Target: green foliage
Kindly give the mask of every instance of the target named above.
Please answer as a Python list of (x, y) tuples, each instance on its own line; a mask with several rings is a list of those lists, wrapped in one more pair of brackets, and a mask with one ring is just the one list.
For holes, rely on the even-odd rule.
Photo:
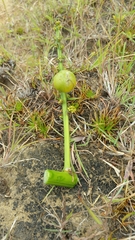
[(16, 34), (21, 35), (22, 35), (26, 32), (25, 31), (22, 27), (18, 27), (16, 30)]
[(90, 99), (95, 97), (97, 95), (90, 89), (86, 91), (86, 97)]
[(5, 47), (1, 45), (0, 48), (0, 66), (5, 62), (7, 62), (11, 57), (12, 59), (12, 54), (5, 48), (3, 48)]
[(76, 113), (80, 111), (78, 110), (80, 110), (82, 106), (82, 102), (85, 101), (90, 100), (88, 99), (93, 99), (97, 98), (97, 93), (96, 93), (93, 91), (91, 89), (86, 83), (84, 83), (80, 86), (79, 87), (79, 92), (76, 93), (77, 97), (68, 97), (69, 102), (68, 107), (68, 111), (72, 113)]
[(113, 18), (117, 27), (119, 28), (119, 33), (120, 31), (121, 35), (125, 36), (131, 41), (135, 43), (134, 36), (135, 38), (135, 33), (134, 29), (135, 23), (135, 10), (131, 10), (133, 11), (127, 11), (116, 13), (114, 16), (113, 14)]
[(135, 100), (135, 85), (133, 77), (128, 77), (130, 78), (124, 79), (125, 80), (121, 83), (118, 83), (115, 93), (115, 96), (118, 101), (119, 99), (120, 104), (121, 104), (128, 108), (131, 106), (134, 106)]
[(43, 135), (45, 138), (47, 135), (47, 133), (48, 129), (42, 117), (45, 113), (42, 113), (40, 116), (39, 112), (33, 112), (31, 116), (29, 117), (28, 124), (28, 128), (33, 130), (41, 136)]
[(15, 106), (14, 107), (16, 112), (19, 112), (23, 110), (23, 103), (19, 100), (18, 99), (15, 103)]
[(92, 125), (91, 125), (96, 132), (97, 132), (99, 136), (102, 136), (113, 135), (117, 129), (117, 125), (120, 119), (119, 110), (120, 112), (119, 107), (117, 107), (111, 110), (110, 111), (109, 106), (107, 106), (107, 107), (97, 113), (98, 112), (94, 112), (94, 116)]
[(68, 111), (72, 113), (76, 113), (79, 108), (79, 103), (78, 102), (74, 102), (73, 104), (68, 107)]
[(124, 42), (122, 40), (120, 41), (116, 44), (116, 49), (118, 57), (119, 55), (118, 59), (117, 64), (118, 62), (118, 77), (124, 76), (125, 77), (129, 76), (129, 75), (133, 70), (134, 72), (135, 60), (135, 55), (134, 53), (128, 54), (128, 47), (127, 42), (122, 43)]

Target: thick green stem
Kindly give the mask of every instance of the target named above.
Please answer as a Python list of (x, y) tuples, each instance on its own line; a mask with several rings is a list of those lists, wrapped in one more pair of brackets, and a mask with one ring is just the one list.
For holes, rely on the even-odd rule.
[[(67, 105), (67, 94), (62, 92), (61, 94), (62, 106), (63, 116), (64, 134), (64, 170), (70, 170), (71, 166), (70, 151), (70, 142), (69, 125), (69, 121)], [(62, 53), (62, 49), (60, 41), (61, 37), (61, 27), (60, 23), (57, 23), (56, 35), (57, 45), (57, 51), (59, 63), (58, 65), (59, 69), (59, 71), (63, 70), (62, 57), (63, 59)]]
[(69, 126), (69, 119), (68, 115), (67, 102), (67, 98), (65, 93), (61, 93), (62, 107), (63, 113), (63, 117), (64, 133), (64, 170), (69, 170), (71, 166), (70, 151), (70, 141)]

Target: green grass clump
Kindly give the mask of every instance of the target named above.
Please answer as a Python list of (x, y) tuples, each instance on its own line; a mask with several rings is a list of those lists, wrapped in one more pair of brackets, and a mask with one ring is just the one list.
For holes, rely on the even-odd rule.
[(114, 138), (116, 133), (117, 133), (118, 129), (118, 124), (120, 121), (120, 111), (119, 107), (116, 107), (112, 109), (109, 109), (109, 106), (106, 106), (104, 109), (99, 112), (94, 112), (94, 116), (92, 121), (92, 125), (91, 125), (93, 129), (98, 135), (100, 137), (104, 137), (104, 138), (112, 141), (113, 142), (114, 142)]
[(27, 126), (28, 126), (28, 129), (32, 129), (31, 130), (36, 132), (37, 133), (39, 137), (45, 137), (47, 136), (48, 128), (45, 123), (44, 119), (41, 117), (46, 113), (44, 112), (40, 113), (40, 114), (39, 116), (39, 112), (33, 112), (33, 113), (29, 118)]

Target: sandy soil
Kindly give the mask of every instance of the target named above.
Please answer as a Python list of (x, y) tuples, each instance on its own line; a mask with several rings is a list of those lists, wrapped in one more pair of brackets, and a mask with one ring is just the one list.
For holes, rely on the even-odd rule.
[[(91, 154), (84, 151), (81, 154), (81, 158), (86, 169), (91, 179), (90, 183), (85, 181), (79, 173), (78, 175), (81, 182), (75, 188), (69, 189), (58, 187), (54, 187), (52, 191), (50, 186), (44, 186), (43, 179), (44, 169), (50, 169), (61, 170), (63, 167), (63, 148), (61, 142), (57, 141), (42, 141), (44, 142), (32, 146), (14, 159), (15, 163), (8, 167), (1, 168), (0, 171), (1, 180), (0, 199), (0, 216), (1, 220), (0, 227), (0, 237), (2, 238), (10, 229), (15, 220), (16, 221), (10, 234), (10, 238), (15, 240), (30, 239), (38, 240), (49, 239), (81, 239), (81, 235), (87, 239), (99, 239), (103, 236), (105, 236), (111, 227), (109, 220), (103, 217), (102, 220), (105, 224), (101, 227), (97, 225), (89, 215), (88, 212), (80, 201), (80, 195), (84, 199), (88, 206), (99, 196), (109, 193), (115, 186), (114, 181), (110, 179), (110, 173), (115, 178), (115, 173), (111, 171), (110, 167), (101, 160), (103, 157), (98, 151), (98, 146), (94, 148), (90, 142), (88, 149), (90, 150)], [(94, 210), (98, 217), (99, 214), (98, 205)], [(89, 237), (90, 232), (93, 232), (93, 238)], [(113, 224), (113, 231), (115, 226), (115, 221)], [(111, 208), (107, 210), (111, 212)]]

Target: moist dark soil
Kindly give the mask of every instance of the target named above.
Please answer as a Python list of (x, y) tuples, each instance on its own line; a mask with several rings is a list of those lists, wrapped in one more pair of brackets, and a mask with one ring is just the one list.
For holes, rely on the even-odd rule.
[[(1, 183), (0, 188), (0, 236), (1, 240), (6, 234), (9, 234), (6, 239), (21, 240), (27, 240), (31, 239), (36, 240), (51, 239), (98, 239), (108, 239), (104, 237), (114, 231), (113, 236), (119, 239), (122, 235), (117, 228), (117, 219), (113, 219), (111, 216), (112, 209), (108, 205), (106, 210), (109, 214), (110, 211), (110, 219), (106, 218), (105, 211), (101, 209), (101, 198), (114, 189), (118, 180), (115, 173), (110, 166), (101, 160), (103, 159), (115, 165), (117, 159), (101, 152), (100, 148), (96, 142), (94, 144), (90, 142), (88, 143), (87, 147), (77, 147), (82, 161), (91, 181), (87, 181), (87, 178), (83, 172), (78, 173), (80, 183), (72, 189), (61, 187), (52, 187), (43, 184), (43, 176), (46, 169), (62, 170), (63, 166), (63, 144), (61, 140), (53, 141), (45, 140), (30, 147), (17, 156), (12, 164), (6, 167), (0, 168)], [(92, 208), (94, 213), (101, 218), (103, 225), (99, 225), (92, 219), (84, 205), (84, 201), (89, 208)], [(92, 203), (97, 200), (94, 208)]]

